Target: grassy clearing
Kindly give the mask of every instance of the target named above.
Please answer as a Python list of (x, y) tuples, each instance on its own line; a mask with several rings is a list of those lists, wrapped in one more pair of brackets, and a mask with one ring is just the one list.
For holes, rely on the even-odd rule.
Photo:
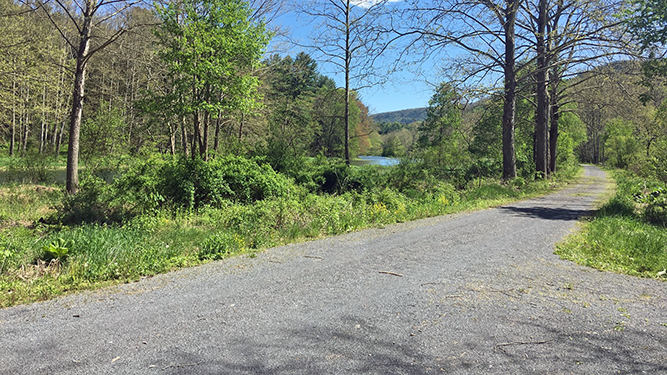
[(580, 232), (569, 237), (557, 247), (556, 254), (582, 265), (602, 270), (649, 278), (665, 279), (665, 269), (667, 269), (667, 227), (652, 219), (650, 205), (642, 202), (647, 194), (662, 189), (657, 182), (639, 178), (631, 175), (627, 172), (615, 171), (613, 175), (617, 182), (616, 194), (605, 204), (600, 209), (593, 219), (583, 224)]
[[(450, 190), (419, 196), (408, 196), (388, 188), (337, 194), (313, 194), (301, 188), (282, 196), (248, 203), (225, 203), (215, 208), (205, 207), (195, 210), (155, 210), (115, 225), (87, 224), (75, 226), (49, 225), (41, 224), (39, 219), (49, 215), (62, 196), (61, 189), (29, 184), (5, 186), (0, 191), (0, 307), (44, 300), (73, 291), (97, 288), (113, 284), (122, 283), (184, 267), (191, 266), (235, 255), (252, 253), (275, 246), (354, 231), (371, 227), (494, 206), (544, 193), (563, 185), (575, 178), (575, 171), (571, 170), (553, 181), (516, 182), (512, 184), (503, 184), (490, 180), (477, 180), (464, 190)], [(65, 254), (60, 258), (49, 256), (49, 251), (60, 246)]]

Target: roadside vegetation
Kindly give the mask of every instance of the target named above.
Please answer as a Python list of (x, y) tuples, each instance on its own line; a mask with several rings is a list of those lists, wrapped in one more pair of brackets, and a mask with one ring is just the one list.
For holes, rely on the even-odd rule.
[(616, 170), (612, 173), (618, 187), (615, 195), (599, 209), (594, 218), (583, 224), (581, 232), (571, 236), (558, 246), (556, 253), (565, 259), (574, 261), (582, 265), (602, 270), (627, 274), (635, 276), (667, 280), (667, 184), (654, 178), (641, 177), (625, 170)]
[(71, 291), (97, 288), (240, 254), (251, 254), (269, 247), (421, 218), (487, 207), (543, 193), (572, 179), (577, 168), (568, 168), (551, 181), (518, 179), (505, 184), (493, 178), (476, 178), (459, 188), (434, 176), (423, 164), (407, 162), (395, 167), (368, 166), (348, 167), (342, 162), (322, 158), (308, 159), (297, 177), (276, 172), (262, 160), (237, 157), (216, 158), (208, 162), (158, 155), (146, 161), (136, 162), (109, 183), (94, 175), (85, 176), (77, 196), (66, 195), (62, 188), (31, 183), (13, 183), (0, 187), (0, 307), (47, 299)]

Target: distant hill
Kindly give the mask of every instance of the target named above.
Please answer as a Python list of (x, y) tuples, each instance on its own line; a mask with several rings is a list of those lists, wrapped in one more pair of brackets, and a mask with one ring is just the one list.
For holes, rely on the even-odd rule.
[(376, 114), (371, 116), (376, 123), (392, 123), (397, 122), (406, 125), (412, 123), (416, 121), (422, 121), (426, 119), (426, 113), (427, 107), (421, 108), (416, 108), (397, 111), (387, 112)]

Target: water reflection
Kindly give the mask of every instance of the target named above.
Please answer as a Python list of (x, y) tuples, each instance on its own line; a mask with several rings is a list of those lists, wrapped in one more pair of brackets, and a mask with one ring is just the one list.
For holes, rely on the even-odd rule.
[(374, 165), (391, 166), (400, 164), (400, 159), (396, 158), (376, 156), (359, 156), (358, 159), (351, 160), (350, 164), (357, 166), (370, 165)]

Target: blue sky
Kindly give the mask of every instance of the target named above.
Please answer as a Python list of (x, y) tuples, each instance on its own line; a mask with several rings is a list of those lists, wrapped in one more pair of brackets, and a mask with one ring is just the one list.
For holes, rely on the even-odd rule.
[[(362, 102), (368, 107), (371, 114), (421, 107), (426, 107), (434, 89), (433, 85), (428, 83), (426, 79), (417, 77), (406, 69), (393, 74), (390, 78), (388, 83), (381, 85), (363, 89), (359, 92)], [(309, 35), (314, 26), (308, 23), (305, 17), (298, 17), (296, 13), (292, 12), (283, 15), (274, 20), (273, 24), (280, 27), (286, 31), (289, 37), (307, 44)], [(284, 38), (277, 37), (272, 44), (270, 53), (276, 52), (284, 56), (289, 55), (293, 56), (300, 51), (306, 52), (317, 58), (311, 51), (285, 42)], [(318, 60), (320, 72), (334, 79), (339, 87), (344, 86), (344, 77), (342, 73), (337, 71), (335, 67)], [(437, 82), (437, 74), (426, 78), (430, 81)]]

